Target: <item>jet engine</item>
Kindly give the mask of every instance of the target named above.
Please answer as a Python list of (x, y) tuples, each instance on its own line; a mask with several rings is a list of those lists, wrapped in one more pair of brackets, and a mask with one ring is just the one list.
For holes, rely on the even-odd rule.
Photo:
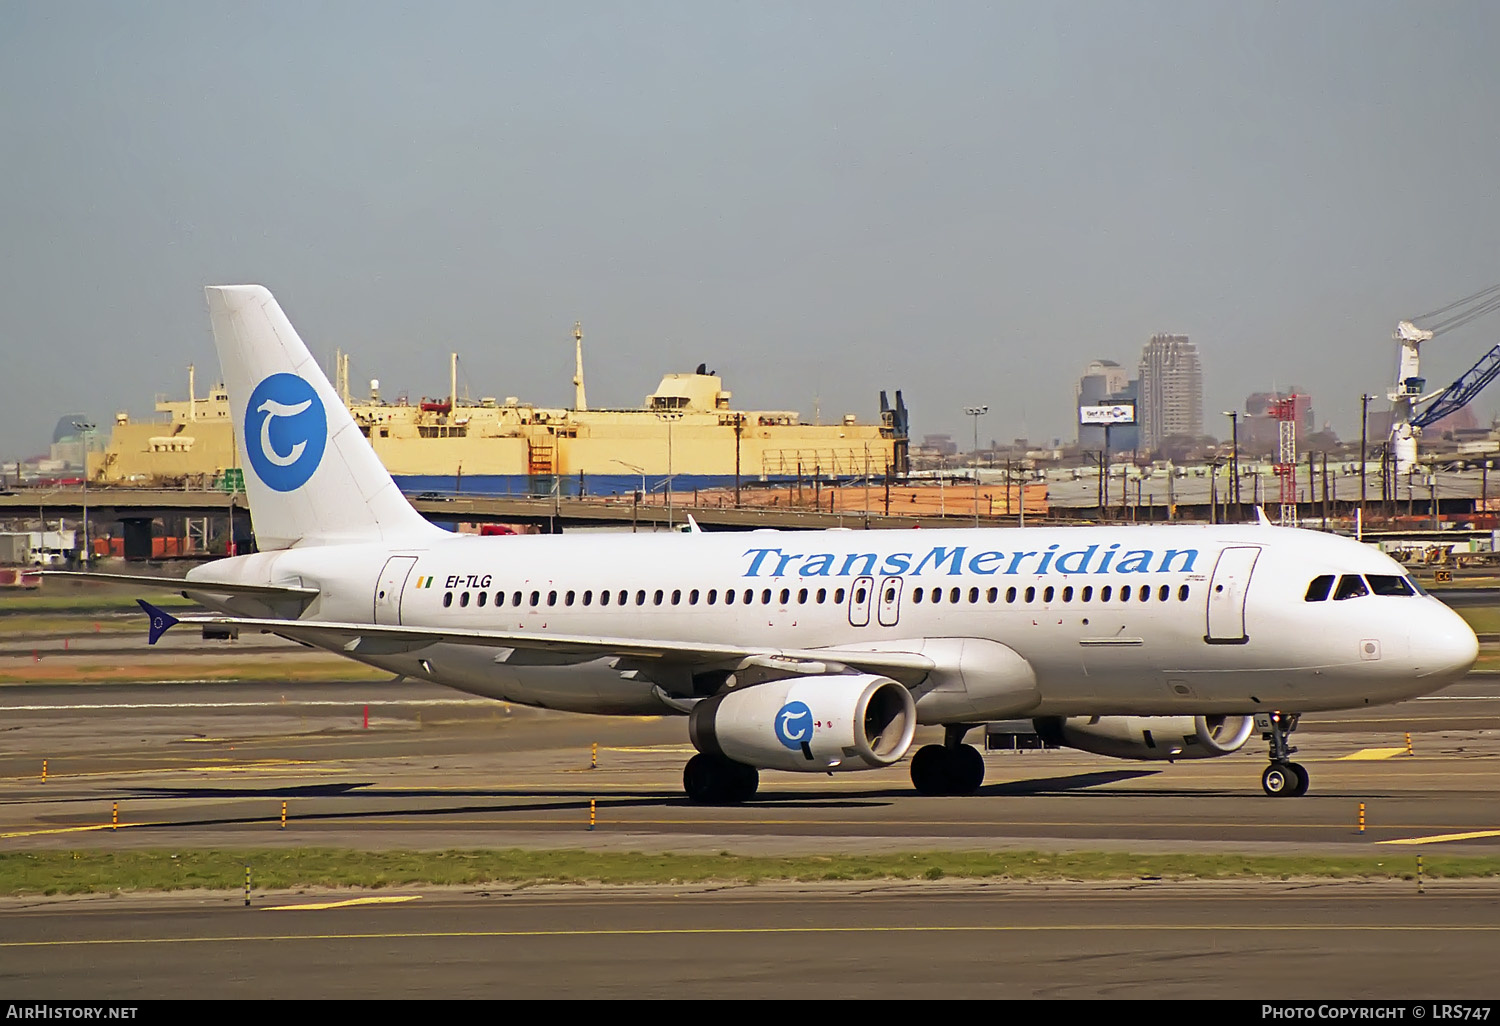
[(690, 715), (688, 734), (699, 751), (754, 767), (805, 772), (827, 772), (880, 768), (899, 761), (911, 745), (916, 724), (916, 707), (910, 691), (894, 680), (877, 675), (853, 674), (782, 679), (725, 692), (696, 703)]
[(1253, 718), (1240, 716), (1108, 716), (1100, 717), (1039, 718), (1033, 721), (1038, 734), (1047, 743), (1118, 758), (1140, 760), (1167, 760), (1211, 758), (1229, 754), (1243, 746), (1253, 730)]

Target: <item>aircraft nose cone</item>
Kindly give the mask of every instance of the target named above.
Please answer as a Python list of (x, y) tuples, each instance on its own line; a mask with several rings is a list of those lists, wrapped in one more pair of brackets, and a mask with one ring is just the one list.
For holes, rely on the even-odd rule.
[(1414, 630), (1411, 637), (1412, 653), (1418, 676), (1426, 679), (1439, 678), (1454, 682), (1466, 675), (1476, 662), (1478, 654), (1478, 641), (1473, 631), (1458, 615), (1444, 608), (1440, 616), (1423, 623)]

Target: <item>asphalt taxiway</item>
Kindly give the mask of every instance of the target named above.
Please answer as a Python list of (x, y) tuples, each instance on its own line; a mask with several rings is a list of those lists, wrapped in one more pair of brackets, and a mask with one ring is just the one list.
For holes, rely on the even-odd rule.
[(1451, 883), (1418, 896), (1410, 886), (1366, 883), (1178, 885), (981, 884), (938, 882), (810, 886), (599, 888), (389, 892), (366, 904), (347, 895), (269, 895), (246, 909), (235, 896), (189, 895), (0, 902), (0, 994), (11, 1000), (186, 998), (534, 998), (683, 997), (883, 1000), (929, 998), (1379, 999), (1455, 1001), (1493, 996), (1500, 932), (1492, 914), (1498, 886)]
[[(755, 801), (726, 808), (692, 805), (681, 792), (681, 767), (691, 754), (683, 718), (603, 718), (523, 709), (411, 682), (82, 685), (0, 687), (0, 842), (8, 849), (310, 844), (357, 848), (574, 847), (760, 854), (921, 850), (946, 848), (1365, 853), (1387, 851), (1500, 852), (1500, 677), (1474, 676), (1442, 693), (1388, 707), (1307, 717), (1294, 739), (1313, 784), (1305, 798), (1266, 798), (1258, 785), (1265, 744), (1254, 739), (1230, 757), (1168, 764), (1126, 762), (1069, 750), (986, 753), (987, 782), (974, 797), (930, 799), (913, 792), (905, 767), (832, 776), (765, 772)], [(1365, 830), (1358, 830), (1358, 804), (1365, 805)]]
[[(1413, 864), (1416, 854), (1500, 852), (1500, 677), (1477, 675), (1443, 693), (1389, 707), (1307, 718), (1295, 738), (1313, 787), (1303, 799), (1269, 799), (1260, 792), (1261, 742), (1219, 760), (1132, 764), (1067, 750), (987, 753), (987, 784), (971, 798), (922, 798), (911, 789), (905, 767), (828, 777), (765, 772), (758, 799), (738, 807), (697, 807), (681, 796), (681, 767), (690, 754), (683, 718), (597, 718), (524, 709), (411, 682), (49, 684), (0, 686), (0, 851), (336, 846), (369, 849), (558, 848), (763, 854), (1032, 849), (1365, 854)], [(1411, 882), (1015, 883), (928, 880), (806, 885), (421, 889), (266, 894), (185, 893), (0, 899), (0, 995), (17, 999), (225, 997), (1005, 997), (1474, 998), (1492, 993), (1500, 936), (1493, 914), (1500, 883), (1432, 880), (1420, 896)]]

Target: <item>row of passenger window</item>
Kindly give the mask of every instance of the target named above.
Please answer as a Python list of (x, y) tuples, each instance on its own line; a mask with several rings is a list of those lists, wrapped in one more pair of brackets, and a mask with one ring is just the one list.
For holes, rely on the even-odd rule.
[[(739, 594), (735, 589), (701, 591), (693, 588), (685, 594), (680, 588), (669, 593), (657, 588), (654, 592), (639, 590), (634, 592), (634, 606), (671, 604), (676, 605), (686, 604), (735, 605)], [(554, 606), (595, 605), (596, 593), (590, 589), (580, 593), (570, 590), (563, 593), (532, 591), (528, 594), (518, 590), (510, 594), (509, 605), (513, 607), (546, 605)], [(597, 594), (597, 605), (631, 605), (632, 592), (623, 589), (616, 592), (600, 590)], [(740, 604), (749, 605), (756, 601), (755, 589), (745, 588)], [(760, 594), (761, 604), (771, 604), (776, 593), (771, 589), (763, 589)], [(833, 603), (842, 604), (847, 592), (840, 587), (832, 590)], [(816, 603), (827, 603), (830, 589), (820, 588), (816, 590)], [(507, 605), (505, 592), (495, 592), (493, 606), (500, 607)], [(811, 596), (809, 589), (799, 589), (797, 600), (799, 604), (807, 604)], [(457, 604), (461, 607), (470, 606), (470, 592), (458, 593)], [(488, 603), (488, 592), (478, 592), (473, 604), (482, 607)], [(781, 605), (790, 604), (791, 589), (780, 589)], [(455, 593), (446, 592), (443, 601), (444, 607), (453, 606)], [(865, 602), (866, 590), (862, 587), (857, 589), (857, 601)]]
[(1334, 587), (1335, 575), (1321, 575), (1311, 580), (1305, 596), (1307, 602), (1327, 601), (1331, 596), (1333, 600), (1344, 600), (1372, 594), (1383, 596), (1409, 596), (1419, 594), (1420, 590), (1412, 580), (1398, 575), (1358, 575), (1346, 574), (1337, 578), (1337, 586)]
[[(630, 606), (633, 593), (623, 589), (617, 592), (588, 590), (515, 592), (494, 592), (494, 607), (522, 607), (592, 605)], [(756, 603), (757, 591), (747, 587), (741, 594), (734, 589), (674, 590), (634, 591), (634, 605), (693, 605), (750, 605)], [(913, 604), (961, 604), (966, 597), (969, 604), (1000, 602), (1000, 588), (957, 588), (945, 589), (915, 587), (909, 595)], [(757, 597), (763, 606), (778, 601), (781, 606), (796, 604), (843, 604), (847, 594), (843, 587), (833, 588), (761, 589)], [(1096, 593), (1094, 587), (1031, 587), (1020, 590), (1015, 586), (1004, 590), (1004, 603), (1043, 601), (1048, 604), (1060, 597), (1062, 602), (1092, 602)], [(472, 605), (470, 591), (444, 593), (443, 605), (465, 607)], [(1116, 593), (1112, 585), (1099, 587), (1097, 597), (1100, 602), (1110, 602)], [(1143, 603), (1152, 599), (1153, 585), (1139, 585), (1136, 600)], [(489, 592), (472, 593), (472, 603), (479, 608), (491, 604)], [(1164, 583), (1155, 589), (1159, 601), (1170, 601), (1173, 589)], [(1118, 588), (1118, 602), (1132, 602), (1132, 587), (1124, 584)], [(854, 602), (862, 604), (869, 598), (865, 586), (854, 588)], [(1187, 601), (1191, 591), (1186, 583), (1177, 589), (1178, 601)], [(895, 595), (888, 595), (886, 601), (894, 601)]]
[[(1027, 603), (1034, 602), (1039, 594), (1043, 603), (1050, 603), (1059, 597), (1064, 604), (1074, 601), (1089, 602), (1094, 600), (1096, 592), (1093, 586), (1087, 585), (1075, 590), (1073, 586), (1035, 588), (1027, 586), (1022, 593), (1014, 586), (1005, 590), (1005, 603), (1015, 603), (1020, 596)], [(935, 587), (926, 592), (925, 600), (930, 604), (958, 604), (964, 600), (963, 589), (956, 587), (948, 589), (946, 600), (944, 589)], [(1000, 589), (992, 587), (983, 592), (978, 587), (970, 587), (967, 593), (967, 601), (972, 604), (980, 603), (982, 593), (986, 602), (993, 604), (999, 601)], [(1105, 584), (1097, 590), (1098, 601), (1108, 603), (1115, 597), (1114, 586)], [(1141, 584), (1135, 593), (1139, 602), (1151, 601), (1154, 586)], [(1162, 602), (1170, 601), (1173, 591), (1170, 585), (1162, 584), (1154, 589), (1158, 600)], [(1121, 585), (1118, 590), (1117, 602), (1132, 602), (1132, 585)], [(924, 588), (918, 587), (911, 592), (911, 600), (915, 605), (924, 602)], [(1190, 587), (1185, 584), (1179, 586), (1176, 593), (1179, 601), (1187, 601), (1190, 595)]]

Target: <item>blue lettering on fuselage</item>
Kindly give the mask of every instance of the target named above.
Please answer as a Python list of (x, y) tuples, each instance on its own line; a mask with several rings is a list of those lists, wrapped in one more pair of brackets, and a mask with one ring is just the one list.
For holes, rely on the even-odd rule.
[[(872, 576), (876, 571), (887, 576), (932, 573), (948, 576), (965, 573), (1049, 576), (1097, 573), (1193, 573), (1199, 553), (1198, 549), (1132, 550), (1119, 554), (1120, 543), (1113, 543), (1101, 553), (1097, 544), (1061, 553), (1059, 544), (1050, 544), (1044, 552), (1018, 551), (1007, 554), (991, 551), (968, 557), (966, 546), (934, 546), (919, 555), (913, 552), (843, 554), (829, 553), (788, 554), (779, 548), (748, 548), (742, 556), (749, 561), (742, 577), (818, 576), (823, 577)], [(1118, 565), (1111, 566), (1119, 555)]]

